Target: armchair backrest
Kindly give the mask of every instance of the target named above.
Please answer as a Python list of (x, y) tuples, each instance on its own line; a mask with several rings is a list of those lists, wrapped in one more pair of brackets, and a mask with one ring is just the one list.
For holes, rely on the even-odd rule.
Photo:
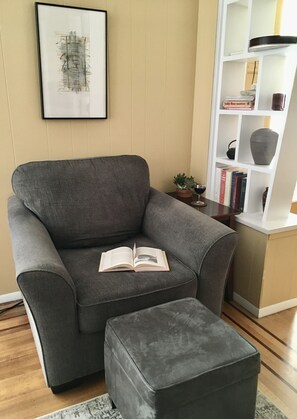
[(70, 160), (30, 162), (17, 167), (12, 176), (12, 186), (17, 197), (38, 217), (48, 230), (57, 248), (83, 247), (116, 243), (134, 235), (140, 230), (143, 217), (148, 200), (150, 187), (148, 166), (145, 160), (138, 156), (117, 156)]

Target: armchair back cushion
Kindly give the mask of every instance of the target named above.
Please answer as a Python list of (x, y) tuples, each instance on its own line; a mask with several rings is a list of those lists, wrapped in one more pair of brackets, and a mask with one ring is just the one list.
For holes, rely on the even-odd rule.
[(148, 200), (150, 187), (148, 166), (144, 159), (138, 156), (112, 156), (106, 157), (72, 160), (33, 162), (20, 165), (15, 171), (12, 177), (12, 185), (15, 193), (24, 203), (41, 221), (45, 225), (57, 248), (78, 248), (116, 243), (133, 236), (139, 232)]

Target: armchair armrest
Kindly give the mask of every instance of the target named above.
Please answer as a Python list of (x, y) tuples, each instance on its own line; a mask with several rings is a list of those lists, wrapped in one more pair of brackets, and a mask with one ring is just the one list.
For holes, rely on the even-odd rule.
[(47, 230), (40, 220), (29, 210), (25, 206), (16, 196), (11, 196), (8, 202), (8, 214), (16, 272), (18, 281), (23, 273), (30, 272), (46, 272), (60, 276), (71, 288), (75, 294), (74, 285), (70, 276), (63, 263)]
[(163, 249), (169, 251), (195, 272), (198, 279), (198, 289), (197, 298), (210, 309), (220, 316), (227, 275), (229, 271), (229, 267), (234, 253), (237, 241), (237, 233), (228, 227), (169, 196), (152, 188), (143, 223), (143, 232), (149, 237), (159, 244)]
[[(61, 382), (61, 375), (64, 381), (70, 381), (77, 377), (75, 367), (69, 368), (65, 367), (69, 364), (69, 353), (78, 352), (82, 349), (77, 338), (79, 334), (76, 307), (76, 294), (73, 282), (61, 259), (49, 234), (45, 227), (41, 222), (17, 197), (13, 196), (8, 200), (8, 216), (12, 242), (13, 254), (15, 262), (17, 281), (26, 302), (26, 308), (32, 329), (35, 342), (38, 349), (38, 353), (47, 383), (50, 387), (54, 387)], [(60, 362), (57, 368), (57, 358)]]

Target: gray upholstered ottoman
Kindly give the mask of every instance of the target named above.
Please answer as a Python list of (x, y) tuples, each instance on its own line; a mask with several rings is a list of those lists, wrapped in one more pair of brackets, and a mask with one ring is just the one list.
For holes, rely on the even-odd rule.
[(121, 413), (124, 419), (190, 419), (254, 419), (257, 385), (257, 377), (260, 367), (260, 359), (258, 351), (232, 329), (195, 299), (186, 298), (111, 319), (107, 322), (105, 338), (105, 370), (107, 387), (110, 397)]

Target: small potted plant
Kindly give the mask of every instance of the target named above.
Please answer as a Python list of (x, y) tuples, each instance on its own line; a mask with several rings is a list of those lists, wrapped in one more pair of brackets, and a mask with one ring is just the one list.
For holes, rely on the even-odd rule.
[(191, 189), (194, 187), (195, 181), (193, 176), (188, 177), (185, 173), (179, 173), (173, 178), (173, 182), (176, 186), (176, 192), (178, 196), (186, 198), (187, 197), (191, 197), (192, 193)]

